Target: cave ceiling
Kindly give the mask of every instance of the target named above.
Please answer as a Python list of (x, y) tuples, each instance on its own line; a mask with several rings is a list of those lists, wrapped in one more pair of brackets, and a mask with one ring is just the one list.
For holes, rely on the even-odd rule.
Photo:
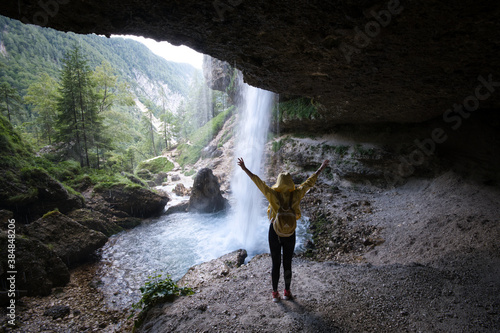
[(198, 51), (226, 61), (242, 71), (246, 83), (287, 96), (299, 95), (308, 97), (321, 106), (321, 124), (395, 122), (419, 122), (440, 116), (455, 105), (464, 105), (471, 109), (497, 109), (500, 104), (500, 61), (500, 2), (483, 0), (417, 1), (340, 0), (336, 1), (202, 0), (78, 0), (3, 1), (0, 5), (0, 14), (29, 23), (82, 34), (93, 33), (105, 35), (120, 34), (139, 35), (178, 45), (184, 44)]

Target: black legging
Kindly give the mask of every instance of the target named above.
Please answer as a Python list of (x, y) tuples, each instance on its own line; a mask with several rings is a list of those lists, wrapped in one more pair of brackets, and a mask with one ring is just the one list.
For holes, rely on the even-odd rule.
[(272, 261), (272, 281), (273, 291), (277, 291), (279, 279), (281, 262), (281, 247), (283, 247), (283, 262), (285, 286), (285, 289), (290, 290), (290, 286), (292, 277), (292, 258), (296, 241), (296, 236), (295, 232), (290, 237), (279, 237), (276, 233), (271, 222), (269, 230), (268, 237)]

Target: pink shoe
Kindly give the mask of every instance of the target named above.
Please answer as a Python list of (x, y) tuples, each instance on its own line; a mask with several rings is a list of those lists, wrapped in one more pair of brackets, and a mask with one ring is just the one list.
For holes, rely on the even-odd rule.
[(293, 297), (290, 290), (286, 290), (285, 288), (284, 293), (283, 299), (286, 300), (292, 300), (293, 298)]
[(279, 292), (277, 291), (272, 293), (272, 298), (273, 302), (278, 303), (276, 302), (280, 302), (281, 298)]

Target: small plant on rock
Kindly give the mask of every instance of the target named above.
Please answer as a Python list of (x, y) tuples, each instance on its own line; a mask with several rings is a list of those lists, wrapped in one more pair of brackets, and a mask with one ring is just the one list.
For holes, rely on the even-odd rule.
[(162, 302), (172, 302), (177, 296), (185, 296), (194, 294), (194, 292), (191, 288), (185, 287), (179, 287), (171, 278), (170, 274), (167, 274), (163, 279), (161, 274), (156, 271), (155, 275), (148, 276), (144, 286), (140, 287), (140, 289), (142, 296), (140, 300), (136, 303), (132, 304), (133, 312), (129, 317), (130, 320), (135, 314), (135, 310), (141, 310), (135, 322), (136, 327), (141, 324), (147, 311), (156, 305)]

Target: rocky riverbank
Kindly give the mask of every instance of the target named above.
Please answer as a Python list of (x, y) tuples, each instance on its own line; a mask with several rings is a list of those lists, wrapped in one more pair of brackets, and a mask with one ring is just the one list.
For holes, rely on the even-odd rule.
[[(500, 194), (497, 188), (486, 187), (449, 172), (434, 179), (416, 179), (397, 189), (373, 192), (338, 189), (331, 193), (331, 188), (321, 181), (303, 205), (310, 214), (315, 246), (294, 258), (294, 275), (292, 287), (296, 299), (275, 304), (270, 301), (270, 259), (267, 254), (254, 257), (249, 263), (238, 268), (217, 263), (204, 265), (204, 282), (196, 288), (195, 295), (181, 298), (151, 310), (140, 332), (267, 332), (292, 331), (321, 332), (408, 331), (412, 332), (461, 331), (494, 332), (500, 328), (500, 251), (497, 240), (500, 236), (499, 206)], [(132, 329), (132, 320), (126, 320), (128, 309), (121, 311), (110, 309), (95, 286), (95, 263), (72, 270), (70, 283), (47, 297), (25, 297), (20, 312), (18, 332), (38, 332), (40, 327), (52, 332), (126, 332)], [(56, 305), (66, 306), (70, 309), (65, 317), (59, 319), (43, 314)], [(314, 203), (329, 198), (330, 205)]]
[[(246, 265), (213, 275), (212, 281), (205, 280), (195, 295), (182, 298), (151, 310), (140, 332), (279, 332), (283, 331), (328, 332), (362, 332), (369, 331), (402, 332), (468, 331), (495, 332), (500, 328), (500, 250), (497, 240), (500, 236), (499, 206), (500, 192), (495, 188), (486, 188), (448, 171), (435, 179), (416, 179), (401, 188), (371, 193), (343, 189), (331, 199), (331, 205), (314, 205), (314, 200), (324, 200), (326, 188), (322, 184), (305, 204), (313, 212), (312, 227), (315, 239), (314, 248), (295, 258), (293, 290), (297, 298), (292, 302), (272, 303), (270, 297), (270, 259), (267, 255), (257, 256)], [(208, 271), (218, 268), (215, 263)]]

